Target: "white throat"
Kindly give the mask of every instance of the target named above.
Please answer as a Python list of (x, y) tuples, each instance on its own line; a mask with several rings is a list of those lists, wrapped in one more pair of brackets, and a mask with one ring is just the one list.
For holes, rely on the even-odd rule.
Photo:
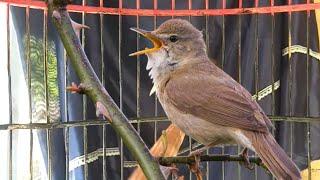
[(150, 96), (151, 95), (158, 90), (158, 87), (163, 79), (173, 70), (174, 66), (171, 61), (173, 60), (168, 56), (168, 54), (165, 49), (161, 48), (161, 49), (155, 52), (147, 54), (148, 60), (146, 70), (150, 70), (149, 75), (153, 82), (153, 87), (150, 92)]

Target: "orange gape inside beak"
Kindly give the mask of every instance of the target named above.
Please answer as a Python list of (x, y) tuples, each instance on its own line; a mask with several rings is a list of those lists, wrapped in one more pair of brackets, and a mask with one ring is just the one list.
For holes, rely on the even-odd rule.
[(152, 48), (147, 48), (144, 50), (138, 51), (134, 53), (132, 53), (128, 56), (135, 56), (149, 53), (159, 50), (162, 46), (162, 42), (156, 37), (150, 33), (150, 32), (135, 28), (129, 28), (132, 30), (140, 34), (148, 39), (152, 42), (154, 47)]

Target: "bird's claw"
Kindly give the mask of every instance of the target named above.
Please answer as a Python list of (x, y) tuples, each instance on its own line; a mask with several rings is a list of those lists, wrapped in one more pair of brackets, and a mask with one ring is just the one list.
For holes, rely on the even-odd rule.
[(254, 168), (254, 165), (251, 163), (250, 163), (248, 155), (248, 149), (246, 148), (244, 148), (240, 154), (241, 157), (243, 157), (244, 161), (243, 163), (245, 167), (251, 170), (255, 169)]
[(200, 152), (196, 150), (196, 151), (191, 152), (189, 156), (193, 156), (195, 161), (195, 162), (188, 165), (191, 172), (195, 174), (197, 178), (197, 180), (202, 180), (202, 173), (200, 169), (200, 154), (203, 152)]
[(209, 146), (205, 146), (201, 148), (195, 150), (191, 152), (190, 151), (189, 157), (193, 156), (195, 160), (195, 163), (189, 164), (189, 168), (191, 171), (192, 172), (196, 175), (197, 179), (198, 180), (202, 180), (202, 173), (200, 169), (200, 157), (203, 152), (207, 150), (210, 146), (209, 144)]
[(66, 90), (71, 92), (72, 93), (84, 94), (84, 88), (83, 84), (78, 85), (73, 82), (72, 83), (70, 87), (69, 85), (66, 89)]

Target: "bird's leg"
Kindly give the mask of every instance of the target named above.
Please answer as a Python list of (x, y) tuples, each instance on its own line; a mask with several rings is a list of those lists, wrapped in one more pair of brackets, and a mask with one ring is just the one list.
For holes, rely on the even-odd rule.
[(84, 94), (84, 92), (85, 88), (84, 88), (83, 84), (78, 85), (73, 82), (72, 82), (71, 86), (66, 87), (66, 90), (71, 92), (72, 93)]
[(189, 168), (191, 171), (192, 172), (196, 175), (197, 179), (198, 180), (202, 180), (202, 173), (200, 169), (200, 155), (210, 147), (211, 146), (205, 146), (203, 147), (198, 149), (191, 152), (190, 152), (189, 156), (193, 156), (195, 160), (195, 162), (191, 164), (189, 164)]
[(191, 171), (191, 172), (195, 174), (197, 178), (197, 180), (202, 180), (202, 173), (200, 169), (200, 154), (196, 155), (193, 155), (193, 156), (195, 160), (195, 162), (191, 164), (189, 164), (189, 168)]
[[(174, 163), (169, 166), (164, 167), (171, 173), (169, 174), (172, 174), (174, 180), (184, 180), (184, 176), (179, 176), (179, 173), (178, 175), (179, 170)], [(165, 154), (167, 150), (168, 147), (168, 143), (167, 134), (165, 130), (164, 131), (163, 129), (161, 138), (164, 148), (162, 152), (161, 151), (161, 156), (165, 156)]]
[(248, 155), (248, 148), (244, 148), (240, 154), (241, 158), (242, 156), (244, 160), (244, 162), (243, 162), (245, 167), (251, 170), (253, 170), (254, 166), (254, 165), (250, 163)]

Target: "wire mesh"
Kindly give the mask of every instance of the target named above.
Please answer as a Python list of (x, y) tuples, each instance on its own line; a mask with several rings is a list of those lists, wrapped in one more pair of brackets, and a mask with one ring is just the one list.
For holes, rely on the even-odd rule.
[[(125, 78), (122, 67), (124, 58), (123, 53), (122, 16), (136, 16), (136, 26), (140, 28), (140, 18), (151, 15), (154, 29), (159, 25), (158, 17), (162, 16), (167, 17), (187, 17), (190, 22), (194, 16), (201, 16), (205, 18), (205, 39), (208, 49), (210, 49), (209, 43), (210, 31), (208, 20), (213, 16), (218, 16), (222, 22), (221, 59), (220, 66), (223, 70), (226, 62), (226, 43), (225, 24), (227, 16), (238, 16), (237, 28), (239, 41), (236, 47), (238, 48), (237, 60), (237, 81), (242, 84), (242, 46), (241, 41), (242, 33), (241, 29), (243, 16), (248, 15), (253, 15), (255, 24), (254, 35), (255, 39), (254, 84), (255, 99), (259, 100), (261, 87), (259, 68), (259, 44), (261, 43), (258, 36), (260, 15), (271, 15), (271, 38), (274, 39), (275, 13), (288, 13), (288, 63), (289, 61), (288, 102), (289, 112), (288, 116), (276, 116), (275, 106), (276, 102), (275, 98), (276, 84), (275, 74), (276, 70), (275, 65), (275, 46), (272, 40), (271, 49), (271, 70), (270, 74), (271, 78), (271, 108), (270, 119), (274, 121), (285, 121), (290, 123), (290, 157), (293, 157), (294, 127), (294, 122), (307, 123), (307, 135), (306, 133), (307, 144), (308, 179), (311, 179), (311, 137), (310, 122), (320, 122), (320, 117), (310, 117), (310, 104), (309, 100), (310, 96), (310, 75), (311, 69), (309, 61), (310, 57), (310, 12), (320, 8), (320, 4), (312, 3), (308, 0), (302, 4), (295, 4), (288, 0), (287, 5), (275, 5), (275, 1), (271, 0), (269, 6), (260, 6), (258, 0), (254, 0), (254, 7), (243, 7), (243, 0), (238, 0), (238, 7), (232, 8), (226, 8), (226, 0), (221, 1), (222, 3), (218, 9), (210, 7), (210, 0), (204, 0), (204, 9), (193, 9), (193, 0), (188, 0), (186, 9), (176, 9), (176, 4), (175, 0), (171, 0), (171, 9), (158, 9), (158, 4), (157, 0), (153, 0), (153, 9), (142, 9), (140, 0), (135, 0), (136, 9), (123, 8), (123, 1), (119, 0), (117, 8), (104, 6), (107, 1), (100, 0), (98, 6), (89, 6), (86, 0), (82, 0), (82, 5), (71, 5), (67, 7), (70, 12), (81, 13), (82, 24), (86, 24), (86, 14), (99, 14), (101, 66), (101, 72), (107, 68), (104, 59), (104, 16), (118, 15), (118, 31), (119, 103), (120, 109), (124, 111), (123, 98), (124, 89), (123, 80)], [(82, 120), (75, 120), (69, 121), (68, 116), (68, 94), (64, 91), (64, 115), (66, 118), (66, 122), (51, 122), (49, 114), (49, 98), (47, 74), (48, 70), (48, 16), (45, 3), (40, 1), (26, 0), (11, 0), (3, 2), (7, 4), (7, 49), (8, 55), (7, 59), (8, 65), (8, 84), (10, 105), (9, 111), (10, 119), (8, 124), (0, 124), (0, 130), (9, 131), (9, 158), (8, 167), (9, 180), (13, 179), (12, 174), (13, 169), (12, 150), (12, 138), (14, 130), (28, 129), (30, 133), (29, 164), (29, 169), (30, 179), (33, 179), (33, 139), (35, 130), (45, 130), (47, 139), (47, 159), (48, 179), (52, 179), (52, 149), (51, 145), (52, 139), (51, 134), (54, 129), (64, 129), (64, 139), (66, 155), (65, 160), (65, 171), (70, 172), (70, 158), (69, 153), (70, 149), (69, 128), (82, 127), (83, 131), (83, 148), (84, 170), (84, 179), (88, 179), (88, 158), (91, 154), (88, 151), (88, 126), (101, 126), (103, 139), (102, 154), (103, 160), (102, 175), (103, 179), (108, 179), (107, 168), (107, 156), (120, 155), (120, 179), (125, 179), (124, 172), (126, 168), (131, 168), (137, 166), (133, 162), (125, 160), (123, 143), (121, 139), (119, 149), (115, 150), (107, 146), (107, 130), (108, 122), (97, 119), (88, 119), (87, 110), (88, 103), (86, 96), (83, 96), (83, 102)], [(12, 108), (12, 93), (10, 59), (10, 10), (11, 6), (25, 8), (26, 45), (27, 76), (29, 101), (29, 123), (13, 123)], [(292, 13), (306, 12), (307, 32), (307, 37), (306, 69), (307, 75), (306, 98), (307, 104), (305, 117), (294, 116), (292, 106), (292, 82), (293, 76), (291, 56), (292, 57), (291, 43), (292, 27)], [(32, 122), (32, 112), (31, 73), (32, 69), (30, 61), (30, 9), (38, 9), (43, 10), (43, 44), (44, 60), (43, 65), (45, 88), (46, 123)], [(155, 142), (159, 136), (158, 133), (158, 123), (169, 121), (164, 117), (159, 117), (159, 110), (157, 98), (154, 96), (154, 117), (150, 118), (145, 118), (141, 117), (141, 65), (140, 61), (141, 57), (138, 56), (136, 66), (136, 118), (131, 119), (131, 123), (137, 124), (137, 129), (140, 134), (142, 123), (152, 123), (154, 126), (154, 132), (153, 137)], [(64, 88), (70, 83), (68, 77), (68, 63), (66, 54), (64, 51)], [(222, 179), (226, 179), (225, 163), (221, 162)], [(193, 141), (190, 137), (188, 140), (188, 148), (190, 152), (194, 147)], [(85, 31), (81, 32), (81, 42), (85, 49)], [(103, 85), (107, 87), (105, 73), (101, 73), (101, 79)], [(209, 163), (206, 164), (206, 178), (209, 179), (210, 174)], [(141, 48), (139, 35), (137, 34), (136, 43), (137, 50)], [(241, 179), (241, 167), (237, 164), (238, 179)], [(258, 170), (255, 166), (254, 178), (258, 179)], [(225, 153), (225, 147), (219, 147), (222, 153)], [(188, 179), (193, 179), (191, 172)], [(65, 179), (70, 179), (68, 174)], [(236, 152), (240, 152), (239, 146)]]

